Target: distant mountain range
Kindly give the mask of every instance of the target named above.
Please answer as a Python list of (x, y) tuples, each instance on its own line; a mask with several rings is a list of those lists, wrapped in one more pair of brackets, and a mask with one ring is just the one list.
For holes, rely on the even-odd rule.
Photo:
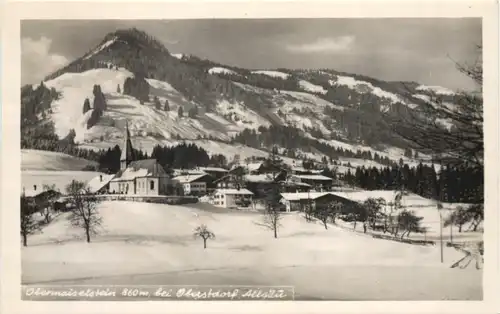
[[(63, 139), (69, 137), (82, 147), (105, 148), (121, 143), (126, 121), (130, 129), (136, 146), (148, 150), (158, 143), (175, 143), (182, 140), (195, 141), (209, 150), (218, 145), (213, 153), (225, 153), (224, 147), (252, 146), (256, 150), (266, 150), (269, 142), (273, 141), (288, 153), (292, 150), (330, 158), (335, 150), (374, 152), (396, 161), (402, 157), (410, 161), (415, 154), (407, 142), (396, 135), (383, 116), (389, 115), (406, 116), (417, 113), (425, 116), (426, 107), (436, 106), (432, 99), (438, 98), (452, 107), (456, 96), (455, 92), (442, 87), (421, 85), (415, 82), (388, 82), (361, 75), (340, 72), (330, 69), (313, 70), (267, 69), (245, 69), (213, 62), (190, 55), (170, 52), (158, 41), (144, 32), (134, 28), (108, 33), (100, 43), (66, 66), (47, 76), (41, 84), (21, 87), (22, 125), (36, 128), (52, 123), (54, 136)], [(441, 117), (428, 116), (429, 121), (437, 121), (446, 129), (454, 126)], [(31, 137), (39, 134), (31, 129)]]

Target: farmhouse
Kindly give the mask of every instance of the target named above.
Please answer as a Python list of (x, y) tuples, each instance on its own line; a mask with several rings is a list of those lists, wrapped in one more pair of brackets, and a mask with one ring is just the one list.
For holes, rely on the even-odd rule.
[(308, 175), (293, 175), (289, 178), (294, 182), (298, 182), (305, 183), (311, 186), (311, 188), (317, 191), (329, 191), (334, 185), (334, 181), (332, 178), (317, 174), (312, 174)]
[(341, 203), (341, 213), (344, 214), (351, 212), (358, 212), (362, 209), (362, 205), (358, 203), (353, 201), (337, 195), (330, 192), (307, 192), (305, 193), (281, 193), (281, 203), (283, 203), (287, 212), (296, 211), (304, 211), (310, 203), (312, 208), (321, 205), (326, 205), (333, 202), (337, 202)]
[(173, 183), (181, 185), (183, 190), (184, 195), (202, 195), (206, 194), (207, 190), (207, 184), (211, 182), (212, 180), (208, 174), (202, 173), (203, 174), (185, 175), (177, 176), (171, 179)]
[(252, 197), (253, 193), (246, 189), (217, 189), (213, 196), (212, 204), (216, 206), (228, 208), (247, 208), (251, 206), (252, 202)]

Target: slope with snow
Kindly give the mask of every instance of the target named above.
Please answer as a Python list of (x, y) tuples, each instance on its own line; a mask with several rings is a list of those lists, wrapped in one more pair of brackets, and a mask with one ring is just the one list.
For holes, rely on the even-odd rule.
[(99, 46), (90, 53), (85, 56), (84, 59), (88, 59), (93, 56), (95, 55), (106, 48), (110, 46), (115, 42), (116, 42), (117, 38), (118, 37), (115, 37), (107, 41), (101, 45)]
[(304, 80), (300, 80), (299, 82), (299, 86), (304, 90), (307, 92), (318, 93), (325, 94), (328, 92), (322, 86), (316, 85)]
[(226, 68), (220, 67), (214, 67), (208, 70), (209, 75), (210, 74), (221, 74), (219, 73), (225, 74), (229, 74), (236, 75), (238, 74), (234, 71)]
[(416, 86), (416, 90), (421, 91), (430, 91), (436, 94), (441, 95), (452, 95), (456, 94), (455, 92), (450, 89), (440, 86), (433, 86), (421, 85), (417, 87)]
[(92, 111), (83, 116), (83, 103), (87, 97), (92, 105), (93, 99), (93, 86), (96, 84), (100, 85), (104, 94), (116, 93), (117, 85), (123, 86), (123, 84), (128, 77), (133, 77), (132, 73), (124, 69), (115, 70), (109, 69), (93, 69), (80, 73), (66, 73), (52, 80), (44, 82), (47, 87), (54, 88), (61, 93), (61, 98), (51, 103), (52, 112), (51, 116), (55, 127), (55, 131), (58, 137), (63, 138), (68, 134), (71, 129), (75, 129), (76, 135), (75, 142), (80, 142), (84, 141), (87, 130), (87, 122)]
[[(273, 239), (271, 232), (257, 224), (262, 218), (258, 213), (220, 213), (189, 207), (164, 205), (129, 202), (104, 202), (98, 206), (102, 219), (102, 226), (91, 244), (85, 243), (83, 230), (72, 227), (64, 214), (58, 217), (40, 233), (29, 237), (29, 246), (22, 249), (22, 282), (26, 284), (59, 280), (84, 284), (152, 284), (153, 280), (181, 284), (189, 278), (198, 283), (269, 285), (293, 285), (297, 295), (328, 299), (440, 299), (481, 298), (481, 271), (449, 269), (449, 265), (463, 256), (452, 248), (444, 248), (445, 264), (439, 263), (439, 248), (431, 246), (423, 247), (370, 238), (331, 226), (327, 231), (320, 223), (307, 223), (300, 214), (290, 214), (283, 217), (278, 239)], [(206, 224), (216, 235), (216, 240), (209, 240), (207, 249), (203, 249), (202, 240), (193, 238), (192, 231), (201, 224)], [(346, 272), (356, 274), (356, 276), (345, 276)]]
[(72, 156), (62, 153), (47, 151), (27, 149), (21, 149), (21, 171), (30, 170), (74, 171), (79, 171), (87, 167), (98, 167), (96, 162)]
[[(329, 80), (330, 85), (334, 86), (337, 85), (343, 85), (348, 87), (361, 93), (371, 93), (379, 97), (384, 99), (388, 99), (392, 103), (400, 103), (404, 104), (410, 108), (414, 109), (417, 105), (409, 103), (399, 96), (391, 92), (386, 91), (380, 88), (375, 86), (369, 82), (358, 80), (352, 77), (346, 76), (337, 75), (335, 80)], [(381, 108), (383, 111), (387, 111), (389, 109), (386, 105)]]
[(252, 73), (257, 74), (266, 75), (274, 78), (287, 79), (290, 75), (290, 74), (278, 71), (264, 70), (259, 70), (257, 71), (252, 71)]

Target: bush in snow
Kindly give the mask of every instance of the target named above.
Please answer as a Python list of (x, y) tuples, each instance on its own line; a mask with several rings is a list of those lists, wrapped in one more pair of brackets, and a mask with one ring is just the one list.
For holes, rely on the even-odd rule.
[(206, 225), (202, 224), (202, 225), (197, 227), (194, 232), (194, 234), (193, 234), (195, 238), (199, 238), (203, 239), (204, 247), (205, 250), (207, 246), (207, 240), (210, 239), (215, 239), (215, 234), (211, 231), (210, 231)]

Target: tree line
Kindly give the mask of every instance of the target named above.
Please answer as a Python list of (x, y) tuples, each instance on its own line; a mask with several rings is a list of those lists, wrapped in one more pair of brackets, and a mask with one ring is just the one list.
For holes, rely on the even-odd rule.
[(353, 173), (349, 168), (343, 179), (347, 184), (369, 190), (407, 190), (426, 198), (438, 200), (444, 202), (477, 203), (482, 203), (484, 199), (484, 176), (483, 169), (472, 167), (465, 165), (457, 166), (447, 165), (436, 171), (434, 165), (429, 166), (419, 163), (416, 167), (411, 167), (407, 164), (395, 165), (381, 169), (374, 167), (357, 167)]

